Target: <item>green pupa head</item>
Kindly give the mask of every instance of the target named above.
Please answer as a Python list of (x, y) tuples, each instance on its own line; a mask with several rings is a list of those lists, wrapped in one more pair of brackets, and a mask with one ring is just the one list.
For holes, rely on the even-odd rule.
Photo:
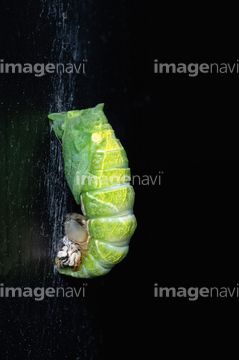
[(69, 122), (73, 119), (77, 120), (78, 125), (81, 130), (90, 132), (95, 130), (99, 127), (108, 122), (104, 114), (103, 110), (104, 104), (102, 103), (92, 108), (81, 110), (74, 110), (66, 112), (54, 113), (47, 116), (53, 123), (53, 127), (54, 131), (59, 138), (62, 138), (65, 128)]
[(59, 113), (53, 113), (48, 115), (48, 117), (53, 123), (53, 127), (54, 131), (59, 138), (62, 138), (64, 130), (65, 122), (65, 121), (67, 117), (67, 112), (63, 112)]
[(80, 111), (78, 110), (74, 110), (72, 111), (56, 113), (49, 114), (48, 117), (53, 123), (53, 127), (54, 131), (59, 138), (62, 138), (66, 124), (68, 123), (70, 119), (77, 117), (79, 117), (80, 113)]

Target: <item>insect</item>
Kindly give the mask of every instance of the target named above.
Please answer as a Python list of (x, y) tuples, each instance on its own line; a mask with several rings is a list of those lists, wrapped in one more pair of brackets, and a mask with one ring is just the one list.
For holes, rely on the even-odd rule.
[(98, 104), (96, 107), (82, 110), (77, 110), (59, 113), (53, 113), (47, 116), (53, 123), (54, 132), (62, 141), (62, 147), (66, 179), (77, 204), (81, 206), (82, 215), (74, 213), (66, 215), (65, 224), (65, 233), (62, 250), (58, 252), (56, 260), (59, 273), (79, 278), (90, 278), (106, 274), (127, 255), (129, 248), (129, 243), (137, 225), (136, 219), (133, 213), (133, 208), (135, 195), (134, 190), (130, 183), (130, 172), (126, 152), (116, 136), (103, 111), (104, 104)]

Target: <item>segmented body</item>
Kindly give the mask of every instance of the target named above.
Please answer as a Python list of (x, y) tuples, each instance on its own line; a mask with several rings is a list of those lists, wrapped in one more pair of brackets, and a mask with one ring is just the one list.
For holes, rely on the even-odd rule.
[(78, 271), (72, 271), (71, 267), (64, 267), (59, 269), (60, 273), (82, 278), (88, 278), (107, 274), (115, 264), (119, 263), (128, 253), (130, 240), (137, 226), (136, 219), (133, 213), (134, 197), (134, 190), (130, 183), (130, 172), (126, 153), (107, 120), (103, 112), (103, 104), (99, 104), (96, 108), (79, 111), (73, 111), (61, 114), (61, 118), (54, 114), (49, 116), (56, 124), (56, 133), (62, 137), (63, 153), (65, 164), (65, 172), (68, 183), (78, 204), (81, 204), (82, 213), (88, 218), (87, 224), (89, 237), (87, 250), (82, 259)]

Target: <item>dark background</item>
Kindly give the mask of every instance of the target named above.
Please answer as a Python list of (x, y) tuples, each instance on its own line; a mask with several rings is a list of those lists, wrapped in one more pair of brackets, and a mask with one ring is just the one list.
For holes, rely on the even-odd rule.
[[(192, 302), (187, 299), (161, 299), (153, 297), (154, 283), (168, 287), (235, 287), (238, 282), (238, 183), (239, 177), (237, 111), (237, 92), (238, 74), (202, 74), (191, 78), (186, 74), (153, 74), (153, 59), (170, 63), (236, 63), (238, 51), (234, 38), (236, 34), (236, 22), (233, 18), (234, 8), (219, 14), (218, 9), (192, 8), (158, 5), (155, 1), (85, 1), (28, 1), (11, 4), (4, 0), (1, 6), (0, 34), (1, 38), (0, 57), (7, 63), (78, 63), (87, 58), (86, 75), (48, 74), (38, 78), (31, 74), (0, 74), (0, 140), (0, 184), (1, 238), (0, 279), (4, 286), (37, 287), (80, 287), (87, 282), (85, 298), (48, 298), (38, 302), (33, 299), (16, 298), (8, 299), (0, 298), (0, 325), (1, 357), (8, 359), (22, 358), (38, 359), (122, 359), (144, 355), (148, 358), (157, 357), (163, 354), (205, 355), (206, 344), (214, 355), (218, 347), (229, 356), (229, 348), (236, 343), (232, 326), (238, 319), (238, 299), (202, 299)], [(65, 181), (60, 144), (49, 127), (47, 113), (88, 107), (105, 102), (105, 113), (126, 150), (133, 175), (150, 175), (154, 177), (162, 170), (161, 185), (134, 185), (136, 194), (135, 209), (138, 227), (132, 239), (128, 256), (105, 277), (90, 280), (72, 279), (54, 272), (53, 262), (63, 230), (61, 224), (66, 213), (78, 209)], [(188, 345), (193, 345), (193, 352), (189, 352)]]

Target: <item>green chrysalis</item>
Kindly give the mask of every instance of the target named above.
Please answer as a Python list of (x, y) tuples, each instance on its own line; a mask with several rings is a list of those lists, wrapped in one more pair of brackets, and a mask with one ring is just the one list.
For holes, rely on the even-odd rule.
[(68, 214), (65, 223), (65, 229), (66, 235), (63, 239), (64, 247), (58, 253), (56, 261), (60, 273), (79, 278), (89, 278), (107, 274), (115, 264), (119, 263), (128, 253), (130, 239), (135, 231), (137, 224), (133, 211), (135, 193), (130, 183), (130, 172), (126, 152), (117, 138), (103, 111), (104, 104), (100, 104), (93, 108), (50, 114), (49, 119), (53, 121), (53, 129), (57, 136), (62, 139), (62, 147), (66, 179), (77, 204), (81, 204), (82, 215), (76, 214)]

